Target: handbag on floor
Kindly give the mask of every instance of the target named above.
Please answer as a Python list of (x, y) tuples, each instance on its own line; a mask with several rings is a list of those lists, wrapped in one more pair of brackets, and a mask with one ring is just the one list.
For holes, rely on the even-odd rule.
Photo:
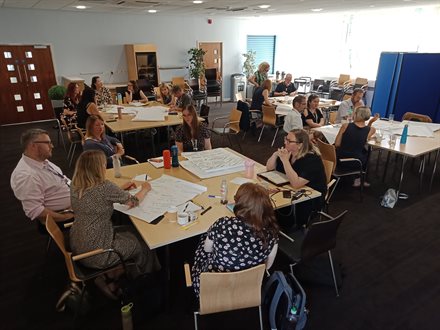
[(66, 309), (73, 312), (73, 313), (77, 313), (81, 315), (86, 315), (91, 309), (90, 296), (85, 289), (81, 300), (81, 289), (77, 283), (71, 282), (68, 286), (66, 290), (61, 296), (58, 301), (56, 305), (56, 310), (59, 312), (64, 312)]

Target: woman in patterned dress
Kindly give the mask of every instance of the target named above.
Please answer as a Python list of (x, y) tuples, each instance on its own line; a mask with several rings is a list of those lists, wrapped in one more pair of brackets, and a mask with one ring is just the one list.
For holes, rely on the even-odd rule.
[(183, 152), (197, 151), (208, 150), (212, 149), (210, 136), (211, 138), (210, 132), (205, 123), (199, 122), (195, 108), (193, 105), (188, 105), (182, 112), (183, 124), (177, 127), (175, 135), (176, 135), (176, 146), (178, 147), (179, 155)]
[[(124, 261), (135, 261), (136, 267), (130, 270), (132, 277), (158, 270), (160, 266), (155, 253), (151, 251), (139, 236), (134, 226), (125, 226), (113, 227), (111, 217), (114, 210), (113, 203), (120, 203), (132, 207), (137, 206), (151, 189), (149, 183), (145, 182), (141, 185), (141, 190), (133, 196), (127, 190), (136, 186), (133, 182), (127, 182), (120, 187), (105, 179), (106, 163), (106, 157), (102, 151), (94, 150), (89, 150), (82, 153), (77, 162), (71, 186), (71, 196), (72, 208), (75, 213), (75, 220), (70, 232), (70, 243), (73, 254), (78, 254), (102, 248), (107, 249), (111, 248), (118, 252)], [(97, 269), (102, 269), (117, 264), (121, 261), (116, 253), (104, 253), (81, 260), (84, 266)]]
[(68, 85), (65, 97), (63, 103), (63, 111), (62, 115), (69, 126), (76, 124), (76, 119), (77, 107), (79, 103), (81, 94), (80, 93), (79, 87), (77, 83), (72, 82), (68, 84)]
[(197, 297), (199, 294), (200, 283), (199, 278), (201, 272), (230, 272), (243, 270), (265, 263), (268, 270), (274, 261), (278, 247), (278, 227), (270, 199), (266, 189), (256, 184), (250, 183), (244, 183), (238, 190), (235, 196), (234, 217), (225, 216), (219, 219), (212, 225), (206, 234), (202, 236), (198, 247), (195, 253), (195, 260), (192, 269), (193, 287)]

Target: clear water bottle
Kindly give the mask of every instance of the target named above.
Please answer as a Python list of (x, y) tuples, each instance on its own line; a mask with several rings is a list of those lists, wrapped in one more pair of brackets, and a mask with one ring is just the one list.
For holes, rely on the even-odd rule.
[(228, 200), (227, 201), (228, 190), (227, 183), (226, 179), (222, 179), (220, 190), (221, 199), (221, 203), (223, 204), (227, 204)]
[(297, 316), (297, 310), (295, 306), (294, 305), (291, 309), (289, 314), (286, 320), (286, 325), (285, 329), (288, 330), (295, 330), (298, 321)]
[(122, 105), (122, 95), (123, 94), (119, 93), (117, 95), (117, 103), (118, 105)]
[(114, 174), (115, 178), (120, 178), (121, 176), (121, 164), (120, 162), (119, 155), (115, 154), (112, 157), (113, 166)]
[(408, 132), (408, 124), (405, 124), (404, 128), (403, 129), (400, 141), (400, 144), (406, 144), (407, 140)]
[(173, 167), (177, 167), (179, 166), (178, 151), (178, 147), (175, 145), (174, 144), (171, 148), (172, 168)]

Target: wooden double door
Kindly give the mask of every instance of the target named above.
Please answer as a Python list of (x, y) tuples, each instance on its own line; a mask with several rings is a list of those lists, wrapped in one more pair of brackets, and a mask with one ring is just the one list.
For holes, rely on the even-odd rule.
[(0, 45), (0, 125), (35, 121), (54, 118), (53, 108), (50, 100), (48, 96), (48, 89), (56, 83), (51, 51), (50, 47), (45, 45)]

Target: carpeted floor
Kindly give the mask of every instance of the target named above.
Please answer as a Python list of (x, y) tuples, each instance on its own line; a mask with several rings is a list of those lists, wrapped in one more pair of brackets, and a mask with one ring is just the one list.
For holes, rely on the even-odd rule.
[[(399, 158), (389, 165), (398, 169), (389, 171), (386, 180), (382, 182), (383, 158), (379, 164), (379, 171), (375, 171), (377, 153), (372, 154), (369, 177), (372, 187), (365, 189), (364, 201), (359, 203), (359, 193), (347, 182), (341, 182), (331, 203), (330, 214), (336, 214), (345, 209), (350, 210), (339, 230), (337, 246), (333, 254), (343, 278), (340, 298), (336, 298), (332, 285), (319, 284), (314, 276), (303, 275), (300, 279), (307, 293), (309, 317), (306, 329), (437, 329), (440, 319), (437, 309), (440, 303), (440, 282), (438, 278), (440, 271), (440, 227), (438, 223), (440, 211), (440, 194), (439, 173), (435, 178), (432, 193), (427, 192), (427, 177), (419, 193), (416, 171), (418, 163), (405, 171), (404, 191), (410, 195), (409, 200), (401, 200), (393, 210), (380, 207), (380, 197), (388, 187), (396, 187), (398, 178)], [(0, 263), (1, 329), (68, 329), (73, 327), (72, 314), (55, 312), (55, 304), (68, 282), (63, 258), (54, 245), (46, 255), (46, 237), (38, 233), (35, 225), (24, 216), (20, 203), (15, 199), (9, 184), (10, 175), (21, 154), (19, 139), (21, 132), (30, 127), (40, 127), (49, 130), (53, 141), (57, 141), (57, 133), (51, 122), (0, 127), (1, 177), (0, 181), (2, 218), (0, 222)], [(193, 321), (188, 292), (183, 286), (182, 260), (191, 260), (197, 241), (193, 238), (170, 246), (171, 270), (170, 300), (164, 305), (164, 274), (160, 273), (137, 286), (133, 292), (135, 329), (193, 329)], [(76, 326), (80, 329), (121, 329), (119, 304), (105, 299), (99, 292), (92, 290), (93, 311), (79, 319)], [(201, 329), (258, 329), (258, 311), (252, 309), (203, 317), (199, 324)], [(259, 130), (247, 133), (245, 139), (240, 141), (243, 154), (263, 163), (275, 149), (270, 147), (274, 131), (269, 129), (264, 134), (261, 142), (257, 143)], [(127, 137), (128, 153), (143, 161), (151, 155), (150, 142), (141, 136), (137, 146)], [(56, 146), (52, 160), (70, 176), (73, 170), (68, 168), (65, 152), (61, 146)], [(218, 116), (228, 114), (233, 104), (225, 103), (222, 108), (211, 106), (210, 120)], [(327, 260), (319, 257), (314, 268), (322, 271), (320, 283), (328, 270)], [(281, 254), (276, 260), (275, 269), (287, 269), (287, 262)], [(220, 146), (222, 141), (213, 136), (213, 146)], [(282, 134), (278, 135), (276, 146), (282, 143)], [(239, 150), (237, 141), (233, 140), (233, 148)], [(430, 174), (433, 160), (425, 170)], [(158, 250), (159, 256), (163, 256), (164, 250)]]

